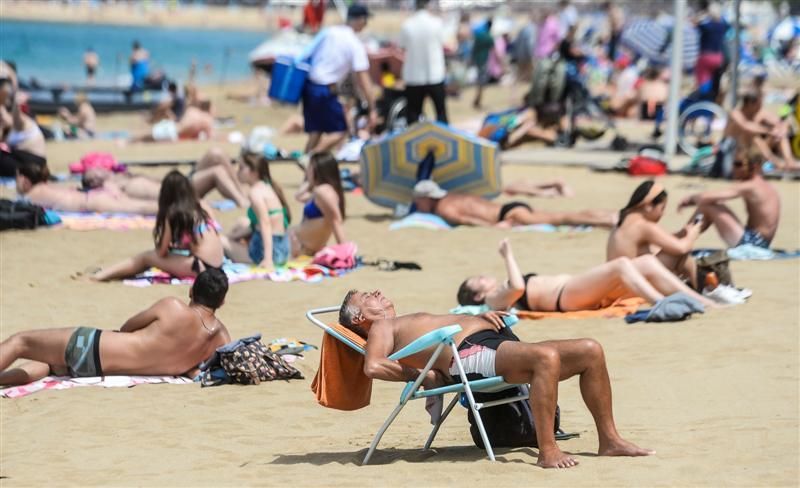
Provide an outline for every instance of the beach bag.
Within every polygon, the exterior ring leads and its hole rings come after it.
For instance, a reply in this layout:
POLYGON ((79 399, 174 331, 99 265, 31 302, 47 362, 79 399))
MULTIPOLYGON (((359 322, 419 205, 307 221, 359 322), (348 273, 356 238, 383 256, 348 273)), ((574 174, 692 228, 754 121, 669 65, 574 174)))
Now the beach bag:
POLYGON ((3 198, 0 202, 0 231, 14 229, 34 229, 40 225, 47 225, 46 215, 45 211, 42 207, 29 203, 21 201, 13 201, 3 198))
POLYGON ((220 365, 227 375, 229 382, 247 385, 256 385, 263 381, 268 381, 286 379, 303 379, 302 373, 290 365, 279 355, 271 351, 258 339, 252 337, 238 341, 235 347, 223 352, 218 351, 220 365))
POLYGON ((534 70, 533 78, 530 91, 527 96, 527 102, 529 107, 538 107, 545 103, 561 103, 564 96, 566 84, 566 71, 567 67, 564 61, 556 61, 549 59, 542 59, 537 64, 534 70))
POLYGON ((324 30, 317 34, 311 43, 302 54, 294 58, 287 56, 278 56, 273 65, 271 73, 271 81, 268 93, 270 98, 280 102, 295 105, 300 102, 304 88, 307 82, 311 66, 310 62, 313 54, 321 42, 324 30))
POLYGON ((633 157, 628 160, 627 169, 628 174, 635 176, 657 176, 667 174, 667 165, 662 149, 655 147, 644 147, 633 157))
MULTIPOLYGON (((528 400, 520 400, 480 410, 480 415, 489 441, 494 448, 501 447, 513 448, 518 447, 538 447, 538 443, 531 410, 528 400)), ((476 403, 482 403, 514 397, 527 392, 527 387, 519 386, 508 389, 490 393, 473 393, 476 403)), ((471 409, 468 409, 468 420, 470 424, 470 433, 475 445, 481 449, 485 449, 478 427, 471 409)), ((553 430, 554 434, 560 432, 560 410, 557 405, 553 430)))
POLYGON ((313 259, 312 264, 323 266, 330 269, 350 269, 355 267, 357 263, 357 245, 353 242, 347 242, 338 244, 327 246, 315 254, 313 259))
POLYGON ((716 276, 719 284, 734 286, 729 265, 730 259, 725 251, 715 251, 696 260, 697 272, 697 278, 698 288, 703 289, 708 274, 713 272, 716 276))

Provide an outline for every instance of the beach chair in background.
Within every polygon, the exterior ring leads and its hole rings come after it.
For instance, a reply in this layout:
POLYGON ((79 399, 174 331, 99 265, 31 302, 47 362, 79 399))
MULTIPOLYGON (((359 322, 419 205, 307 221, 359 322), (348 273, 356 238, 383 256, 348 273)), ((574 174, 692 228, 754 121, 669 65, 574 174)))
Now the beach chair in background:
MULTIPOLYGON (((434 346, 435 351, 417 379, 406 383, 401 393, 399 402, 376 434, 362 463, 366 466, 377 447, 383 435, 406 404, 413 400, 423 400, 441 395, 454 394, 452 399, 434 424, 423 449, 429 449, 442 425, 463 394, 468 402, 468 407, 472 412, 488 457, 492 462, 496 459, 479 413, 481 409, 528 399, 528 388, 520 388, 520 395, 482 403, 476 402, 472 392, 496 392, 523 385, 508 384, 499 376, 472 381, 468 382, 453 337, 463 330, 459 325, 455 324, 437 329, 422 336, 388 357, 392 360, 400 360, 434 346), (421 390, 421 384, 427 373, 433 366, 439 356, 446 348, 450 348, 460 374, 461 382, 429 390, 421 390)), ((312 309, 306 313, 307 320, 360 354, 365 355, 366 341, 339 324, 329 325, 319 319, 318 316, 339 311, 339 306, 312 309)))

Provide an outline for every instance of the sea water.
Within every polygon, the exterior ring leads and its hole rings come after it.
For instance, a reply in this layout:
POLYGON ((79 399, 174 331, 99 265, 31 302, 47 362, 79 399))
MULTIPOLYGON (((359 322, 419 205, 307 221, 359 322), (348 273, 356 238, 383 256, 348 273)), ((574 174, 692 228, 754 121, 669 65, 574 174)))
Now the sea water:
POLYGON ((127 86, 130 82, 129 58, 134 39, 150 52, 150 71, 161 70, 170 78, 185 82, 191 61, 197 62, 197 81, 202 82, 219 82, 246 78, 250 73, 247 54, 267 38, 265 33, 246 31, 87 24, 75 24, 4 20, 0 20, 0 59, 14 61, 21 79, 36 78, 41 84, 82 84, 86 79, 83 56, 87 48, 91 47, 100 57, 100 65, 95 77, 95 84, 127 86))

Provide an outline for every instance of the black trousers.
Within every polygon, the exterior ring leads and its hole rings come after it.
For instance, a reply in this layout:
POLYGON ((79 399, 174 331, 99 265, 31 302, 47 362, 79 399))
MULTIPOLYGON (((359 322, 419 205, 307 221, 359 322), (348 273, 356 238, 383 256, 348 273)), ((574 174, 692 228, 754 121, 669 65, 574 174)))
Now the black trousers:
POLYGON ((439 83, 430 85, 407 85, 405 91, 405 96, 407 100, 407 120, 409 125, 418 121, 422 112, 423 103, 426 97, 430 97, 433 102, 436 112, 437 121, 447 124, 448 122, 445 101, 446 96, 444 83, 439 83))

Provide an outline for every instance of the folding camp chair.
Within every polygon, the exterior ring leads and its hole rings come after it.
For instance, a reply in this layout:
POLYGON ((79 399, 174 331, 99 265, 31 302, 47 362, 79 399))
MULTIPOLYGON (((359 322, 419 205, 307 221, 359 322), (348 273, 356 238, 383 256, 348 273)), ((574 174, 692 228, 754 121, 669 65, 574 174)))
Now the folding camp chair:
MULTIPOLYGON (((468 381, 453 338, 463 329, 458 325, 450 325, 431 331, 389 356, 390 360, 399 360, 434 346, 436 349, 417 379, 406 384, 402 391, 399 402, 375 436, 363 461, 365 466, 377 447, 383 435, 406 404, 411 400, 423 399, 451 393, 455 395, 435 424, 424 446, 425 450, 429 449, 440 427, 459 400, 462 393, 466 396, 489 458, 493 462, 495 457, 480 415, 481 409, 528 399, 527 385, 519 390, 525 393, 513 397, 481 403, 475 401, 473 392, 495 392, 518 386, 504 382, 501 376, 472 381, 468 381), (447 348, 451 348, 461 382, 429 390, 420 390, 421 384, 427 373, 433 366, 439 356, 447 348)), ((330 326, 317 318, 318 315, 340 311, 338 306, 310 310, 305 314, 310 322, 364 356, 366 340, 356 337, 341 325, 330 326)))

